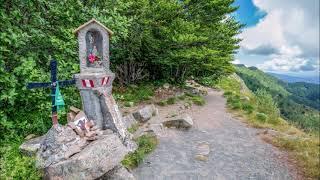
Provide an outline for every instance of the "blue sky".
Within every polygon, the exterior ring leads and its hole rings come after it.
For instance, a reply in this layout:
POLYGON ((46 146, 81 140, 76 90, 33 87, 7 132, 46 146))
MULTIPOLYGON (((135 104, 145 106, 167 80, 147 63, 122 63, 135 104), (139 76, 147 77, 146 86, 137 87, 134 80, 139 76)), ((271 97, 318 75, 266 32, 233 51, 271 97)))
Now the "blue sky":
POLYGON ((240 7, 233 15, 237 20, 246 25, 239 37, 244 40, 240 43, 241 48, 235 57, 235 63, 240 63, 249 66, 255 66, 265 71, 298 76, 310 76, 319 75, 319 0, 314 0, 236 0, 234 5, 240 7))

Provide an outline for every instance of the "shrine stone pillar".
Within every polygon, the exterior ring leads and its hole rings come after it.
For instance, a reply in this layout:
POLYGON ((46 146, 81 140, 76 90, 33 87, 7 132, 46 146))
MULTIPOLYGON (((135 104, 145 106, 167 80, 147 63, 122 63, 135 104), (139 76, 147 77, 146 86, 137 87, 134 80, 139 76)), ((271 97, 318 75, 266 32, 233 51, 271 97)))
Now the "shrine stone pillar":
POLYGON ((113 32, 96 20, 93 19, 77 28, 74 32, 78 36, 79 48, 80 72, 81 73, 73 75, 76 80, 76 85, 80 92, 84 111, 89 120, 93 120, 99 129, 110 129, 118 133, 124 141, 127 137, 127 132, 123 122, 122 121, 122 117, 117 105, 112 95, 112 83, 115 77, 115 74, 111 72, 110 68, 109 51, 109 39, 113 32))

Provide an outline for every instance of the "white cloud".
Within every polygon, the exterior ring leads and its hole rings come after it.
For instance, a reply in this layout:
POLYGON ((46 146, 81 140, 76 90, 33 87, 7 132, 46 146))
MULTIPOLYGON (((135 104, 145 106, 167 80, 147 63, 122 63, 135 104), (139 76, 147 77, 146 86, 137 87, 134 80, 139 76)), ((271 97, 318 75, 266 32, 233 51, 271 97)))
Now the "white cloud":
POLYGON ((243 40, 240 44, 243 52, 249 54, 260 54, 269 57, 267 61, 266 61, 258 66, 266 70, 289 71, 303 71, 314 70, 313 66, 316 65, 319 58, 319 0, 268 0, 253 0, 253 3, 261 10, 266 12, 267 14, 256 26, 247 28, 243 32, 240 36, 243 40))
POLYGON ((233 64, 240 64, 240 60, 238 59, 234 59, 236 60, 232 61, 233 64))
POLYGON ((277 56, 275 57, 274 57, 270 60, 267 61, 262 64, 259 64, 258 67, 260 69, 268 71, 277 71, 290 72, 309 71, 314 71, 320 68, 318 63, 315 63, 318 61, 311 61, 303 58, 293 57, 277 56))

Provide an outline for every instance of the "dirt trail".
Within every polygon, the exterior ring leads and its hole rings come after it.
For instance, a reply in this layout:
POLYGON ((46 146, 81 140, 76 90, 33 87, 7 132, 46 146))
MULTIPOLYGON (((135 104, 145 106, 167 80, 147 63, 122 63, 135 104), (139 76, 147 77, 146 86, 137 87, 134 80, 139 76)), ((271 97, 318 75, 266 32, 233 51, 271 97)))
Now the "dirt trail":
MULTIPOLYGON (((192 116, 195 124, 193 128, 187 131, 181 131, 173 129, 166 129, 162 136, 160 136, 160 142, 156 150, 148 156, 142 164, 133 171, 138 180, 200 180, 204 179, 227 180, 245 180, 249 179, 270 180, 270 179, 279 180, 294 179, 287 163, 280 160, 285 154, 276 149, 271 145, 264 142, 257 136, 258 130, 253 128, 248 127, 240 121, 235 119, 227 111, 225 106, 226 102, 222 95, 222 93, 211 89, 206 99, 207 104, 204 106, 194 106, 185 112, 192 116), (198 145, 204 142, 209 144, 210 152, 207 161, 200 161, 195 158, 198 145)), ((179 105, 173 105, 159 108, 160 115, 162 119, 169 114, 179 109, 179 105)))

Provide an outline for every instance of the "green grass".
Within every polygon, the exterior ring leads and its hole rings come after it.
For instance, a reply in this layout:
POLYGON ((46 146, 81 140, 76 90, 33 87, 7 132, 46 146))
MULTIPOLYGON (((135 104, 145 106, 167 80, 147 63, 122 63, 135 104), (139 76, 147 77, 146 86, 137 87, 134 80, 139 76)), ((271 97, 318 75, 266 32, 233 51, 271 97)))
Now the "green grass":
POLYGON ((201 96, 195 96, 191 97, 192 102, 197 105, 202 106, 206 104, 204 103, 206 103, 204 98, 201 96))
POLYGON ((176 103, 176 98, 175 97, 171 97, 169 98, 168 98, 166 102, 167 102, 167 104, 171 105, 176 103))
POLYGON ((154 94, 154 92, 155 86, 151 84, 144 84, 137 86, 133 85, 126 88, 115 87, 114 90, 113 95, 117 101, 123 102, 124 103, 128 105, 128 103, 134 103, 134 104, 149 100, 151 99, 154 94))
POLYGON ((166 106, 167 105, 167 101, 166 100, 162 100, 156 103, 156 104, 160 106, 166 106))
POLYGON ((134 124, 126 130, 128 130, 128 132, 132 133, 132 134, 138 130, 139 126, 139 125, 140 124, 136 123, 134 124))
POLYGON ((268 117, 266 114, 262 113, 258 113, 260 112, 256 113, 256 119, 260 122, 265 123, 268 117))
POLYGON ((35 164, 35 158, 33 157, 29 157, 21 155, 18 148, 21 142, 22 141, 14 141, 7 144, 1 144, 0 152, 1 156, 0 171, 0 179, 25 179, 36 180, 41 179, 41 173, 36 169, 35 164))
POLYGON ((132 169, 136 167, 142 162, 146 155, 152 152, 156 147, 158 143, 156 137, 148 135, 141 135, 136 141, 138 145, 138 147, 136 151, 125 156, 125 157, 121 162, 123 166, 129 169, 132 169))

